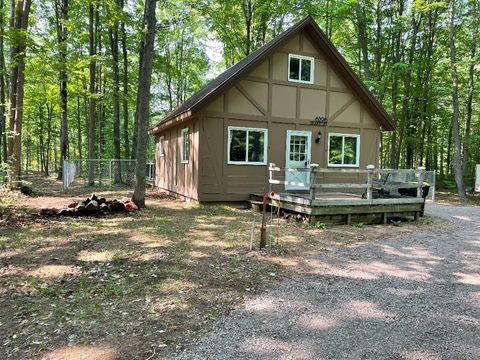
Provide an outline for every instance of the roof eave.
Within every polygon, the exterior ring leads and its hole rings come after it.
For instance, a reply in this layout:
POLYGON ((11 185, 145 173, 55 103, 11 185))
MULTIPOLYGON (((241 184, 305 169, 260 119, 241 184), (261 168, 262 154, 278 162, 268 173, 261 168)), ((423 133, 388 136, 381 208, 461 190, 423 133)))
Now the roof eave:
POLYGON ((177 125, 192 118, 194 113, 190 110, 188 110, 172 118, 163 120, 155 126, 151 128, 148 132, 149 135, 156 135, 163 131, 164 131, 169 128, 177 125))

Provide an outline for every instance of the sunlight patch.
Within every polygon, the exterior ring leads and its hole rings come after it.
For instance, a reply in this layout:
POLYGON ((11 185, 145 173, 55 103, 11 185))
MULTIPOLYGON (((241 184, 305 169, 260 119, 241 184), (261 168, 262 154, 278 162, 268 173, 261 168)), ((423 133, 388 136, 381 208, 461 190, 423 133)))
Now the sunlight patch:
POLYGON ((78 276, 82 274, 82 270, 81 267, 74 266, 58 265, 44 265, 29 272, 28 275, 42 278, 51 279, 59 279, 65 276, 78 276))
POLYGON ((469 274, 461 273, 454 273, 453 275, 457 276, 457 281, 460 283, 468 285, 480 285, 480 274, 476 273, 469 274))
POLYGON ((324 330, 340 325, 337 319, 320 314, 313 314, 311 315, 304 315, 300 318, 298 322, 303 326, 308 329, 315 330, 324 330))
POLYGON ((80 252, 77 257, 78 261, 93 262, 107 262, 112 261, 115 255, 115 253, 111 251, 103 251, 99 252, 93 251, 86 251, 86 250, 80 252))
POLYGON ((403 351, 402 354, 402 359, 409 360, 434 360, 441 359, 440 355, 432 351, 410 350, 412 351, 403 351))
POLYGON ((113 360, 118 359, 117 352, 112 348, 104 346, 74 346, 70 347, 63 347, 50 352, 43 357, 42 360, 113 360))
POLYGON ((368 319, 383 319, 388 321, 395 319, 395 314, 384 311, 375 303, 368 301, 353 300, 346 303, 344 306, 354 317, 368 319))

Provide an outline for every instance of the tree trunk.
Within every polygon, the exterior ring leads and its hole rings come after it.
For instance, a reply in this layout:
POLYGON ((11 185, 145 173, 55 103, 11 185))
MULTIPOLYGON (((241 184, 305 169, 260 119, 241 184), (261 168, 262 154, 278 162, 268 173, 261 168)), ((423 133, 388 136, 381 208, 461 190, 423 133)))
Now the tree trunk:
MULTIPOLYGON (((109 35, 112 58, 113 62, 112 66, 113 88, 113 95, 112 99, 113 105, 113 138, 114 158, 119 160, 121 157, 120 130, 120 109, 119 90, 120 86, 119 73, 119 42, 118 31, 119 25, 118 20, 114 20, 113 25, 109 27, 108 31, 109 35)), ((113 181, 116 185, 122 182, 121 175, 121 161, 114 164, 114 177, 113 181)))
MULTIPOLYGON (((128 88, 129 84, 128 77, 128 62, 127 41, 125 28, 125 24, 122 20, 120 25, 121 39, 122 52, 123 62, 123 95, 122 99, 123 105, 123 135, 124 139, 125 159, 129 159, 130 157, 129 128, 129 118, 128 95, 129 90, 128 88)), ((120 0, 121 9, 123 9, 124 4, 123 0, 120 0)))
POLYGON ((455 13, 455 0, 451 0, 448 9, 449 31, 450 64, 451 71, 452 85, 453 118, 452 119, 452 130, 454 150, 453 159, 454 174, 457 187, 458 195, 462 200, 466 198, 462 167, 461 148, 459 129, 459 111, 458 88, 458 78, 456 60, 455 35, 455 27, 454 23, 455 13))
MULTIPOLYGON (((136 158, 137 148, 138 125, 138 108, 140 92, 137 90, 136 99, 136 104, 137 104, 134 115, 134 125, 132 141, 132 159, 136 158)), ((144 49, 145 39, 146 38, 142 37, 139 46, 139 61, 138 78, 140 79, 143 63, 144 49)), ((145 19, 145 15, 147 11, 146 9, 147 3, 145 3, 143 21, 145 25, 146 20, 145 19)))
MULTIPOLYGON (((0 161, 7 162, 7 148, 6 125, 5 117, 6 111, 5 105, 6 99, 6 86, 5 82, 6 74, 6 69, 4 49, 5 24, 4 22, 5 18, 2 11, 0 15, 0 142, 1 146, 0 153, 1 151, 0 161)), ((5 5, 4 0, 0 0, 0 9, 3 11, 5 5)))
POLYGON ((465 134, 463 148, 463 167, 462 172, 464 177, 468 175, 469 153, 472 123, 473 101, 475 86, 475 74, 476 56, 479 31, 479 25, 480 21, 479 19, 480 13, 478 13, 478 2, 473 0, 472 18, 475 23, 472 35, 472 42, 470 52, 470 63, 468 69, 469 78, 468 83, 467 110, 466 119, 465 134))
MULTIPOLYGON (((88 129, 88 159, 95 159, 95 134, 96 112, 96 95, 95 91, 96 79, 96 51, 94 25, 94 17, 95 9, 92 2, 89 6, 89 53, 90 57, 89 70, 89 106, 88 129)), ((92 161, 88 161, 88 185, 94 185, 94 165, 92 161)))
POLYGON ((63 160, 68 159, 68 124, 67 120, 68 100, 68 94, 67 85, 68 81, 67 64, 67 41, 68 31, 65 23, 68 21, 68 0, 55 0, 54 5, 55 5, 56 23, 57 39, 59 50, 59 82, 60 104, 60 163, 58 175, 58 178, 61 179, 63 175, 63 160))
POLYGON ((363 70, 364 78, 366 80, 370 80, 369 65, 368 51, 367 36, 367 26, 365 13, 359 0, 356 5, 356 11, 358 34, 358 40, 359 46, 361 53, 361 59, 360 66, 363 70))
POLYGON ((77 144, 78 158, 82 160, 82 142, 81 123, 81 112, 80 99, 80 95, 77 95, 77 144))
POLYGON ((21 140, 23 116, 24 86, 24 77, 26 42, 26 34, 31 3, 31 0, 16 0, 12 5, 14 18, 13 21, 13 29, 17 36, 15 43, 11 47, 11 84, 11 89, 9 99, 9 124, 11 140, 9 143, 9 155, 12 165, 12 186, 16 187, 19 185, 21 173, 21 140))
POLYGON ((156 17, 155 11, 156 5, 156 0, 146 0, 145 5, 144 28, 144 45, 141 51, 142 55, 142 65, 138 83, 138 101, 137 105, 138 127, 137 142, 136 161, 136 184, 132 200, 139 206, 143 207, 145 203, 146 173, 146 165, 148 145, 148 131, 150 111, 149 106, 150 98, 151 78, 153 63, 155 33, 156 17))

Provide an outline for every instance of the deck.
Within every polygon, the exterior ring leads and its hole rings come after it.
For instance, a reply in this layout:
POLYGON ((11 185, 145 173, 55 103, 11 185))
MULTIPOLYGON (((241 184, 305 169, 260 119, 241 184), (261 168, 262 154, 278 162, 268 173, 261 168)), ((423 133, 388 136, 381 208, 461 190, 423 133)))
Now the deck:
MULTIPOLYGON (((390 218, 411 217, 416 220, 423 214, 425 199, 423 195, 423 170, 410 170, 409 176, 415 177, 415 181, 403 182, 398 181, 392 182, 383 181, 385 174, 399 173, 399 170, 375 170, 371 168, 366 170, 338 170, 310 168, 310 183, 305 186, 310 191, 285 191, 284 186, 293 183, 289 181, 279 179, 274 172, 300 171, 292 169, 281 169, 270 163, 270 171, 269 190, 266 196, 267 206, 277 208, 284 212, 291 212, 304 215, 308 218, 310 222, 341 223, 351 224, 356 222, 371 223, 387 223, 390 218), (351 178, 352 173, 356 175, 365 174, 365 182, 351 184, 343 183, 320 183, 318 174, 333 173, 339 171, 351 178), (413 189, 414 196, 403 196, 392 190, 413 189), (334 192, 330 189, 342 189, 338 192, 334 192), (318 191, 328 189, 328 192, 318 191), (379 190, 382 195, 378 196, 379 190)), ((261 207, 263 203, 263 193, 251 193, 251 204, 261 207)), ((407 170, 401 173, 408 174, 407 170)))

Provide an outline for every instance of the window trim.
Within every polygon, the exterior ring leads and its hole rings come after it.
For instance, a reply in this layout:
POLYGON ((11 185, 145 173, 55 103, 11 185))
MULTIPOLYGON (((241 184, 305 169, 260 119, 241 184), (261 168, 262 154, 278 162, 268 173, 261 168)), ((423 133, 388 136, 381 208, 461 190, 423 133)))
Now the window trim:
POLYGON ((268 143, 268 129, 262 128, 243 127, 233 126, 228 126, 227 154, 227 165, 258 165, 262 166, 267 165, 268 143), (248 138, 249 140, 248 131, 264 132, 264 149, 263 155, 264 162, 248 162, 248 138), (247 132, 246 141, 246 161, 236 161, 230 160, 230 147, 232 138, 231 135, 232 130, 243 130, 247 132))
POLYGON ((338 133, 329 133, 328 136, 327 162, 328 167, 338 167, 359 168, 360 166, 360 134, 338 133), (342 164, 330 164, 330 145, 332 136, 342 137, 342 164), (356 159, 355 164, 343 164, 344 159, 344 155, 345 137, 357 138, 356 147, 356 159))
POLYGON ((187 127, 188 128, 183 128, 181 131, 181 154, 180 152, 181 159, 181 163, 186 164, 190 163, 189 162, 190 150, 189 128, 187 127), (185 150, 187 149, 185 146, 185 139, 186 139, 188 148, 188 154, 185 154, 185 150), (188 155, 185 158, 184 155, 188 155), (185 134, 187 134, 186 138, 185 136, 185 134))
POLYGON ((288 70, 287 68, 288 73, 287 75, 288 81, 293 82, 309 84, 314 84, 314 80, 315 70, 314 72, 315 64, 315 58, 313 57, 294 54, 289 54, 288 59, 288 70), (299 65, 299 79, 294 79, 290 78, 290 59, 295 58, 300 60, 299 65), (302 60, 310 60, 311 64, 310 73, 310 81, 301 80, 301 76, 302 60))
POLYGON ((158 150, 158 156, 160 157, 164 157, 165 155, 164 140, 164 136, 160 136, 158 142, 159 143, 158 150))

